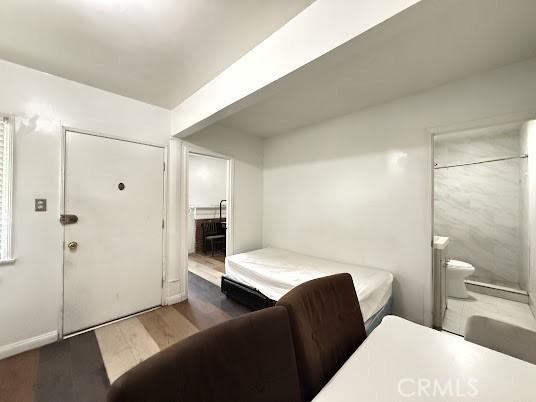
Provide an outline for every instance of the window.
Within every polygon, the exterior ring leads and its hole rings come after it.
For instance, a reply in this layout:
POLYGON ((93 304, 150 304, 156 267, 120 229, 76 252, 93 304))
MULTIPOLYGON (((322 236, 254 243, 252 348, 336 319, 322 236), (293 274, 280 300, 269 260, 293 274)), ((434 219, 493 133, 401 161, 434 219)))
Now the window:
POLYGON ((13 143, 14 123, 12 118, 0 115, 0 262, 5 261, 9 261, 12 259, 11 250, 12 211, 12 182, 13 150, 13 143))

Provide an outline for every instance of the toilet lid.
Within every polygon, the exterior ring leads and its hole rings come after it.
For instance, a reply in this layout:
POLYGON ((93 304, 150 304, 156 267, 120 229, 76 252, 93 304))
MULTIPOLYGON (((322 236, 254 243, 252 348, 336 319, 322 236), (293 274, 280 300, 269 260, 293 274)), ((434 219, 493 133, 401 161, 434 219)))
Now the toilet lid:
POLYGON ((466 262, 460 261, 461 260, 450 259, 448 263, 449 266, 463 268, 471 268, 474 267, 470 264, 466 262))

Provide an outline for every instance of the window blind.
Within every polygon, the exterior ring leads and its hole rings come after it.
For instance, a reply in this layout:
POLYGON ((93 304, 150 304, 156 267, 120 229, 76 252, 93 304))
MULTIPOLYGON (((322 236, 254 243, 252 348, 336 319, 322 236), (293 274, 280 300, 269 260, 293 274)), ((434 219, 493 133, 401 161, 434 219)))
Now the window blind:
POLYGON ((12 123, 10 118, 0 116, 0 260, 11 259, 11 252, 10 248, 11 244, 11 192, 12 146, 12 123))

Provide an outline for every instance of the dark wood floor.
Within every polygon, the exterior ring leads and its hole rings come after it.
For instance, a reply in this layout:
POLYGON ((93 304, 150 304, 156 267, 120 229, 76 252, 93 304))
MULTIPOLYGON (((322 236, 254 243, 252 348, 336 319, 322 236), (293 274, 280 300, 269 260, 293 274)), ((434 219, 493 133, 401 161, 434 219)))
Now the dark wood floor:
MULTIPOLYGON (((95 333, 93 331, 0 361, 0 402, 104 402, 109 383, 102 356, 95 333)), ((172 307, 194 325, 197 329, 201 330, 250 311, 249 309, 226 298, 221 292, 219 287, 191 273, 189 273, 189 299, 172 307)))
POLYGON ((84 334, 0 361, 0 401, 5 402, 78 401, 83 402, 104 401, 109 383, 94 332, 89 332, 84 334))

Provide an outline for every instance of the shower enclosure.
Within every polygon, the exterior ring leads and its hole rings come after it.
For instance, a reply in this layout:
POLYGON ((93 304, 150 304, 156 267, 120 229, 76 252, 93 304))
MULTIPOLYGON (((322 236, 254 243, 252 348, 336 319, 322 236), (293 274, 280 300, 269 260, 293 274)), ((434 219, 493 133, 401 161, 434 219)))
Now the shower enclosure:
POLYGON ((527 136, 526 124, 516 123, 436 135, 434 139, 434 235, 449 236, 449 258, 467 262, 475 267, 475 271, 466 282, 470 285, 482 285, 526 294, 529 289, 529 243, 528 206, 529 194, 527 136))

